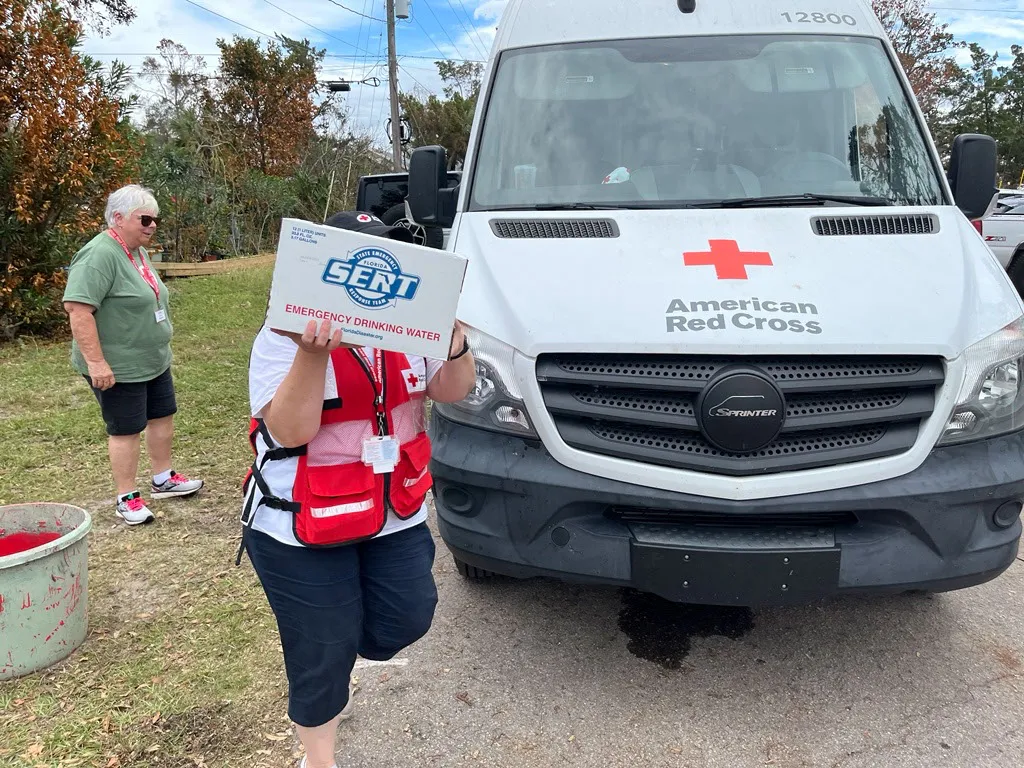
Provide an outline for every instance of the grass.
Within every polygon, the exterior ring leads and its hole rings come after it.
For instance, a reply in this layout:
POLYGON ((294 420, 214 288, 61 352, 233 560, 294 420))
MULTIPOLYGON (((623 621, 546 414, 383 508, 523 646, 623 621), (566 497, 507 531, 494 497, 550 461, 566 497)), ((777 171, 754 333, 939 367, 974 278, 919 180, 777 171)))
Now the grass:
MULTIPOLYGON (((175 332, 173 370, 179 399, 175 445, 175 468, 207 480, 199 498, 151 503, 159 519, 153 525, 132 529, 117 524, 113 515, 113 493, 99 408, 83 380, 69 367, 67 343, 23 343, 0 349, 0 504, 53 500, 85 507, 93 516, 89 561, 89 635, 84 645, 65 661, 45 671, 0 684, 0 766, 196 767, 289 765, 295 744, 285 713, 286 685, 272 616, 248 560, 237 569, 233 562, 239 538, 240 483, 251 457, 247 439, 247 371, 249 348, 262 320, 271 273, 270 267, 219 276, 176 281, 169 283, 175 332)), ((144 488, 149 467, 143 454, 139 480, 144 488)))

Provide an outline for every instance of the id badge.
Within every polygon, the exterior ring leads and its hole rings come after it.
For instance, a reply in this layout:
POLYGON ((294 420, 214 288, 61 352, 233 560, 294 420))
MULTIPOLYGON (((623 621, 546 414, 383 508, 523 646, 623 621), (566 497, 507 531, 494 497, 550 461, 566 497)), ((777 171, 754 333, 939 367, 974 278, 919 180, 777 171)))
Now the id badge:
POLYGON ((399 461, 399 445, 393 436, 379 436, 364 440, 362 450, 362 460, 364 464, 372 466, 375 474, 391 473, 399 461))
POLYGON ((161 323, 167 321, 167 315, 165 309, 158 309, 155 313, 155 318, 157 323, 161 323))

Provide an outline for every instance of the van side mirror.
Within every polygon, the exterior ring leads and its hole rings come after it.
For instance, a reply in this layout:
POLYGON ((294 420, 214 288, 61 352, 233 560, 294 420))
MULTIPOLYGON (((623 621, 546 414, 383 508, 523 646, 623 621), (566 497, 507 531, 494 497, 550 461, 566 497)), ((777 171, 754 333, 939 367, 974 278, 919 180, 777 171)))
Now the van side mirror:
POLYGON ((451 188, 447 187, 448 178, 445 148, 437 146, 418 147, 412 154, 409 164, 407 201, 412 218, 416 223, 426 226, 451 227, 454 221, 458 190, 458 185, 451 188))
POLYGON ((996 185, 997 171, 997 148, 995 140, 990 136, 978 134, 961 134, 955 138, 952 147, 948 177, 957 207, 971 220, 981 219, 987 214, 998 194, 996 185))

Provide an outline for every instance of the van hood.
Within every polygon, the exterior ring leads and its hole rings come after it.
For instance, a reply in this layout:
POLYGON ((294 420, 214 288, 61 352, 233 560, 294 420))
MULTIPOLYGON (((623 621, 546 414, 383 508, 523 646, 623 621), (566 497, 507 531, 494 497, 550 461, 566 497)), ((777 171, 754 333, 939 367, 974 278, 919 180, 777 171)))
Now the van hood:
POLYGON ((967 219, 954 207, 865 209, 842 206, 729 210, 698 210, 562 212, 474 212, 461 215, 449 247, 470 261, 458 315, 463 321, 532 357, 544 352, 734 353, 925 354, 954 359, 966 348, 1020 317, 1024 307, 1001 267, 967 219), (933 232, 926 234, 818 235, 815 225, 817 219, 887 219, 906 216, 931 218, 933 232), (499 237, 494 223, 567 221, 607 221, 617 236, 578 238, 499 237))

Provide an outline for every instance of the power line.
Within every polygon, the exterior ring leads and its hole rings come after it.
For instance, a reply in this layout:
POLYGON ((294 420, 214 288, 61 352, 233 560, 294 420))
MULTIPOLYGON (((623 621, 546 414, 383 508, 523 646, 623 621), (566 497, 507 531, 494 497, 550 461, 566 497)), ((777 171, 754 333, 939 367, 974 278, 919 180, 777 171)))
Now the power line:
MULTIPOLYGON (((467 35, 473 44, 482 55, 486 58, 487 52, 487 48, 474 24, 467 8, 463 0, 458 0, 460 6, 472 32, 467 29, 467 35)), ((458 19, 458 13, 450 0, 446 0, 458 19)), ((460 18, 460 24, 462 23, 460 18)))
MULTIPOLYGON (((269 0, 263 0, 269 5, 305 25, 319 32, 329 38, 352 48, 359 52, 369 55, 369 52, 347 41, 337 37, 315 26, 301 18, 287 11, 269 0)), ((193 0, 187 0, 189 3, 193 0)))
MULTIPOLYGON (((141 57, 158 56, 160 51, 147 52, 92 52, 84 51, 84 55, 96 57, 102 56, 107 57, 119 56, 124 57, 141 57)), ((223 57, 223 53, 175 53, 179 56, 215 58, 223 57)), ((462 63, 486 63, 483 59, 464 59, 447 57, 439 50, 442 59, 462 63)), ((324 53, 325 58, 350 58, 355 61, 359 61, 361 57, 349 54, 324 53)), ((436 61, 439 57, 410 54, 401 54, 401 58, 405 58, 436 61)), ((267 38, 276 39, 271 36, 258 33, 267 38)), ((357 49, 361 52, 366 53, 363 49, 357 49)))
POLYGON ((365 13, 357 11, 344 5, 336 0, 329 0, 327 1, 347 11, 367 19, 380 22, 384 22, 385 20, 365 14, 365 13))
POLYGON ((341 79, 357 82, 371 77, 378 70, 378 64, 363 70, 361 74, 357 74, 352 66, 346 66, 338 65, 321 69, 321 74, 346 75, 341 79))
POLYGON ((419 28, 438 52, 442 58, 447 58, 436 42, 430 34, 419 21, 417 17, 413 16, 412 20, 419 28))
MULTIPOLYGON (((210 9, 192 0, 184 0, 188 3, 220 18, 244 28, 260 36, 268 39, 275 40, 276 38, 232 19, 210 9)), ((153 54, 144 54, 148 56, 153 54)))
MULTIPOLYGON (((361 15, 359 29, 357 33, 357 44, 362 44, 362 34, 363 30, 366 25, 366 20, 370 17, 365 13, 366 7, 366 0, 363 0, 362 10, 364 11, 358 14, 361 15)), ((362 89, 358 90, 356 104, 356 112, 360 109, 362 97, 362 89)), ((369 55, 369 50, 363 58, 363 65, 364 69, 368 65, 369 55)), ((369 41, 369 29, 367 32, 367 41, 369 41)), ((373 6, 371 2, 370 7, 372 11, 373 6)))
POLYGON ((430 4, 425 0, 421 0, 422 4, 426 7, 445 36, 451 44, 453 48, 460 57, 463 55, 454 41, 449 34, 446 28, 440 21, 430 4))
POLYGON ((410 69, 405 67, 400 67, 400 71, 407 73, 410 78, 417 85, 421 88, 428 93, 434 93, 419 81, 410 73, 410 69))
POLYGON ((1013 14, 1024 14, 1024 9, 998 8, 968 8, 956 7, 934 6, 926 6, 927 10, 934 11, 950 11, 965 12, 988 13, 1013 14))
MULTIPOLYGON (((383 117, 384 108, 388 102, 389 96, 380 99, 380 105, 377 109, 377 101, 378 93, 375 89, 371 96, 371 102, 369 110, 371 125, 378 126, 378 130, 386 139, 386 133, 383 129, 384 122, 383 117)), ((378 56, 380 56, 383 45, 383 34, 378 37, 378 56)))
POLYGON ((473 39, 472 35, 459 15, 451 1, 452 0, 446 0, 454 16, 466 35, 466 40, 476 49, 479 54, 484 55, 477 41, 473 39))

